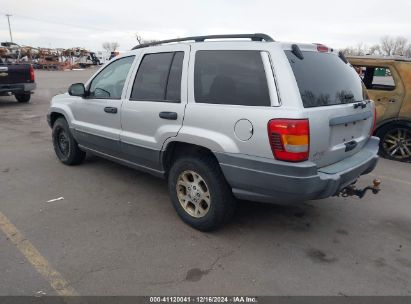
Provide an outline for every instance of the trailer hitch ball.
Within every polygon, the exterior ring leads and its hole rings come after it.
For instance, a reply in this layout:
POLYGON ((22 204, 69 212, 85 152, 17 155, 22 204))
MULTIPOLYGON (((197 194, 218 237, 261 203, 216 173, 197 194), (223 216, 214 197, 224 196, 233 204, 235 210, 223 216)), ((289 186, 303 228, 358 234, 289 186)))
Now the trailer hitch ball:
POLYGON ((362 189, 357 189, 354 183, 348 186, 341 190, 338 196, 346 197, 351 196, 356 196, 360 198, 363 198, 367 191, 370 190, 373 194, 377 194, 381 190, 380 188, 381 180, 377 179, 373 179, 373 186, 368 186, 362 189))
POLYGON ((379 189, 380 183, 381 185, 381 180, 379 179, 374 179, 373 182, 373 188, 375 189, 379 189))

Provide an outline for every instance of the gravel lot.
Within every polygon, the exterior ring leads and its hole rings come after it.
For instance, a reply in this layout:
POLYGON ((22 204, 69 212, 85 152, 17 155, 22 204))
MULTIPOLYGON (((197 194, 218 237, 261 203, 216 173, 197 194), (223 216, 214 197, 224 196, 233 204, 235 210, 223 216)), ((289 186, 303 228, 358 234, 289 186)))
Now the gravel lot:
MULTIPOLYGON (((95 157, 89 157, 83 165, 75 167, 65 167, 55 157, 45 116, 52 95, 66 91, 69 84, 86 80, 95 70, 62 72, 36 71, 38 86, 30 104, 18 104, 13 98, 0 97, 0 210, 63 278, 81 295, 361 295, 411 295, 411 165, 382 159, 373 174, 361 178, 360 185, 367 185, 377 176, 382 179, 382 192, 376 196, 369 194, 363 200, 336 198, 307 202, 295 207, 283 207, 245 202, 240 202, 238 210, 231 223, 217 232, 205 234, 194 230, 184 224, 176 215, 169 200, 165 181, 95 157), (64 200, 47 203, 47 200, 64 196, 64 200)), ((0 295, 33 295, 37 293, 54 294, 57 293, 0 228, 0 295)))

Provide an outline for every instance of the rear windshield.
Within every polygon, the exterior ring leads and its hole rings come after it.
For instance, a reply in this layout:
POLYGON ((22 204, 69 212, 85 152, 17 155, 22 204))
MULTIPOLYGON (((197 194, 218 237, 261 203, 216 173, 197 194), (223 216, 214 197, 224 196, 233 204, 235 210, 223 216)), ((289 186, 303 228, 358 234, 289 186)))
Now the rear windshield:
POLYGON ((330 53, 325 53, 305 51, 302 52, 304 58, 300 59, 293 54, 292 51, 285 51, 290 63, 298 85, 303 103, 305 108, 312 107, 326 106, 357 102, 365 99, 366 93, 362 81, 354 69, 350 65, 343 62, 337 55, 330 53))

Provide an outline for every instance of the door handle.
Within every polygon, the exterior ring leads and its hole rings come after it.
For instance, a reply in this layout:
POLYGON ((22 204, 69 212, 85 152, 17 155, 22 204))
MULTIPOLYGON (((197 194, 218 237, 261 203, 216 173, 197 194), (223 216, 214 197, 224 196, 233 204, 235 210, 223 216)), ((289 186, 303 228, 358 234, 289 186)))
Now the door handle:
POLYGON ((118 110, 117 109, 116 107, 105 107, 104 110, 106 113, 116 114, 118 110))
POLYGON ((176 112, 160 112, 159 115, 160 118, 164 119, 173 120, 177 120, 177 118, 178 116, 176 112))

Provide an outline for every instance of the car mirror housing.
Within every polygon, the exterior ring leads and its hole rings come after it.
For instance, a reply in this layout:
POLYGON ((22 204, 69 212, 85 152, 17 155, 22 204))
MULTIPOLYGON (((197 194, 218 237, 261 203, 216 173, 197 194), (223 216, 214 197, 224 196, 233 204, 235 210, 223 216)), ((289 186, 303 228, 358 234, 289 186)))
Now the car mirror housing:
POLYGON ((75 83, 70 86, 68 90, 69 95, 73 96, 77 96, 84 97, 86 93, 86 91, 85 87, 83 83, 75 83))

